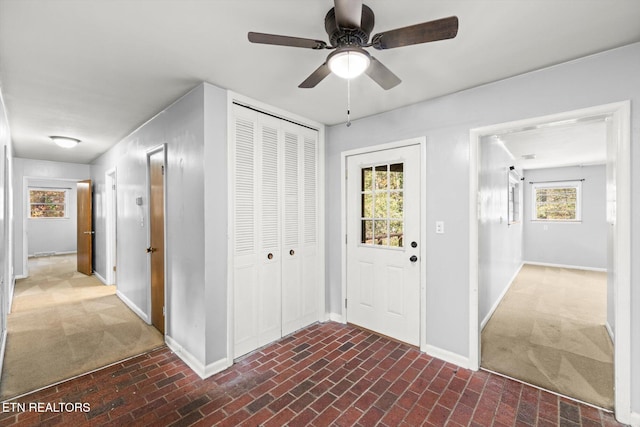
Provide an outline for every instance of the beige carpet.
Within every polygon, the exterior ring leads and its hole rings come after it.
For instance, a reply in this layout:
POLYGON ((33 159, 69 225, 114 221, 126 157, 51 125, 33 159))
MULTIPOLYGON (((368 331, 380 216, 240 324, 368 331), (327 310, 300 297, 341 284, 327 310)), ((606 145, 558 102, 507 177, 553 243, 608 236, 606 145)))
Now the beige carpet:
POLYGON ((76 255, 64 255, 29 259, 29 277, 16 282, 12 310, 8 317, 8 335, 0 388, 0 400, 5 400, 144 352, 163 345, 163 337, 156 329, 146 324, 127 307, 115 294, 116 286, 105 286, 95 278, 76 272, 76 255))
POLYGON ((603 408, 612 409, 614 403, 613 380, 613 346, 605 327, 606 319, 606 273, 529 265, 525 265, 482 332, 482 367, 603 408))

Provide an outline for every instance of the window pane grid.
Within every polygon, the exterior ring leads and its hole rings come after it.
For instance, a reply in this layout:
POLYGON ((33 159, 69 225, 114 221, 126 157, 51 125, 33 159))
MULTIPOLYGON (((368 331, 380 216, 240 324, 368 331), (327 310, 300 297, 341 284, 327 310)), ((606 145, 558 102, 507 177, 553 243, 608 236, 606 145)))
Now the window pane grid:
POLYGON ((403 163, 391 164, 378 165, 361 169, 361 243, 368 245, 395 247, 403 247, 403 221, 404 217, 403 206, 403 163))
POLYGON ((29 191, 29 196, 30 204, 29 208, 30 212, 29 216, 32 218, 66 218, 66 190, 52 190, 34 189, 29 191))
POLYGON ((534 188, 534 207, 535 205, 534 219, 539 220, 547 220, 574 221, 579 220, 579 190, 578 186, 558 186, 548 187, 538 186, 534 188))

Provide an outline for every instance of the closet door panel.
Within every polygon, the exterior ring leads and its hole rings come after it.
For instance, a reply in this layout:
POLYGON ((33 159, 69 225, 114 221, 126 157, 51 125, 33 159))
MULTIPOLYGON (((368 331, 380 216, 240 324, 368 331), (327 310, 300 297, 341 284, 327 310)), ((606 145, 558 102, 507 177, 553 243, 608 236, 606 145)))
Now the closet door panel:
POLYGON ((259 190, 258 201, 260 215, 257 219, 259 234, 259 250, 258 299, 258 345, 261 346, 278 339, 282 336, 281 301, 281 281, 282 259, 281 243, 280 192, 279 168, 280 120, 260 114, 258 118, 259 138, 258 144, 259 150, 259 178, 258 186, 259 190))
POLYGON ((255 172, 257 164, 256 141, 256 134, 257 130, 255 113, 237 107, 234 111, 234 119, 231 131, 234 144, 232 149, 234 190, 233 199, 233 222, 234 226, 233 241, 233 303, 234 357, 238 357, 258 347, 258 318, 257 313, 259 296, 258 292, 258 272, 256 267, 257 241, 255 198, 257 193, 255 172))
POLYGON ((303 253, 302 274, 302 305, 301 327, 320 319, 320 298, 324 298, 324 292, 318 280, 319 275, 318 266, 319 257, 318 250, 318 208, 319 204, 318 195, 318 132, 305 128, 302 137, 303 194, 302 198, 303 204, 303 217, 302 232, 304 249, 303 253))
POLYGON ((301 173, 300 158, 300 138, 297 126, 286 123, 284 127, 283 150, 283 241, 282 297, 282 303, 283 335, 286 335, 298 329, 298 321, 301 316, 302 309, 300 305, 301 297, 301 238, 300 232, 301 212, 300 206, 301 202, 300 195, 301 188, 300 181, 301 173))

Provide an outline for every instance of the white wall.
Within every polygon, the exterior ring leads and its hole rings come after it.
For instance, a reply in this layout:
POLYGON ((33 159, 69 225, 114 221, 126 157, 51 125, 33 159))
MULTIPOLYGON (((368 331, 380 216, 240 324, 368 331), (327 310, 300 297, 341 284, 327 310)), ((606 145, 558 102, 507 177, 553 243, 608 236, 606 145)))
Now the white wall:
MULTIPOLYGON (((24 256, 24 241, 23 237, 25 223, 28 225, 26 217, 27 216, 25 196, 25 178, 34 179, 52 179, 63 180, 69 183, 69 186, 75 186, 74 181, 85 180, 90 178, 90 169, 89 165, 38 160, 19 158, 14 158, 13 163, 13 212, 15 220, 14 223, 14 272, 16 276, 22 276, 25 274, 24 267, 26 260, 24 256)), ((76 231, 73 229, 73 238, 76 239, 76 231)))
POLYGON ((524 256, 525 262, 562 265, 580 268, 607 269, 607 237, 606 204, 606 166, 595 166, 571 167, 529 170, 525 171, 526 182, 524 189, 525 220, 524 227, 524 256), (532 185, 528 182, 567 180, 579 180, 584 179, 582 183, 582 221, 575 223, 549 222, 532 222, 532 185))
POLYGON ((28 180, 28 186, 38 188, 67 189, 67 218, 27 218, 27 227, 28 255, 31 256, 41 253, 71 253, 77 251, 77 190, 75 181, 53 180, 32 180, 28 180))
MULTIPOLYGON (((479 319, 484 325, 522 264, 522 252, 523 226, 522 219, 509 225, 508 216, 509 169, 514 163, 512 155, 507 151, 502 142, 491 137, 484 137, 480 144, 479 186, 480 214, 478 230, 478 247, 479 261, 478 265, 479 319)), ((522 180, 519 187, 522 188, 522 180)))
POLYGON ((7 315, 10 309, 10 296, 13 291, 13 255, 11 250, 12 244, 13 223, 12 202, 12 159, 13 155, 10 131, 2 94, 0 90, 0 374, 1 376, 6 340, 7 315))
MULTIPOLYGON (((426 334, 427 344, 463 357, 469 357, 469 205, 469 131, 473 128, 563 112, 630 99, 632 103, 631 168, 632 195, 631 258, 638 259, 640 249, 640 111, 635 104, 640 102, 640 43, 628 46, 414 105, 355 121, 350 128, 340 124, 327 129, 326 185, 327 227, 326 231, 327 288, 330 311, 342 314, 341 275, 341 253, 343 246, 340 234, 340 151, 427 135, 427 203, 426 220, 427 224, 426 271, 427 292, 426 311, 427 315, 426 334), (446 233, 435 238, 434 225, 437 220, 444 220, 446 233)), ((633 263, 631 274, 632 360, 640 360, 640 263, 633 263)), ((640 413, 640 366, 632 365, 632 410, 640 413)))
MULTIPOLYGON (((146 250, 148 239, 148 214, 146 153, 150 149, 166 143, 166 232, 165 237, 166 259, 165 291, 166 305, 166 336, 201 376, 209 365, 226 358, 226 264, 227 260, 226 223, 226 106, 227 98, 226 91, 207 84, 201 84, 143 125, 92 164, 92 176, 95 183, 95 200, 104 200, 104 174, 106 170, 116 167, 117 219, 117 286, 119 294, 140 313, 150 319, 149 276, 146 250), (135 204, 136 197, 143 197, 142 207, 135 204)), ((102 209, 96 209, 96 271, 102 275, 106 268, 105 239, 105 223, 102 209)))

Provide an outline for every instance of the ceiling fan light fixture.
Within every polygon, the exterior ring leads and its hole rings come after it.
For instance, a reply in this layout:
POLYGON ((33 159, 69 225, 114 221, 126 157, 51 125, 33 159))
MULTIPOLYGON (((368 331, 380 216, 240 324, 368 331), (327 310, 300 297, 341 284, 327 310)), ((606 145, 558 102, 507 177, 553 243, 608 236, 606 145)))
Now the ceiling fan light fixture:
POLYGON ((345 79, 352 79, 364 73, 371 63, 370 56, 367 52, 360 48, 354 47, 345 47, 337 50, 329 55, 328 60, 328 66, 331 71, 338 76, 345 79))
POLYGON ((78 139, 69 137, 59 136, 50 136, 50 139, 57 145, 63 148, 65 148, 69 149, 75 147, 81 141, 78 139))

